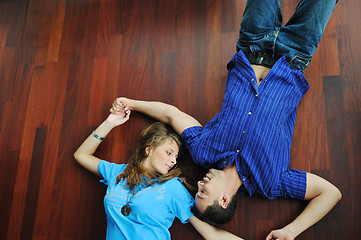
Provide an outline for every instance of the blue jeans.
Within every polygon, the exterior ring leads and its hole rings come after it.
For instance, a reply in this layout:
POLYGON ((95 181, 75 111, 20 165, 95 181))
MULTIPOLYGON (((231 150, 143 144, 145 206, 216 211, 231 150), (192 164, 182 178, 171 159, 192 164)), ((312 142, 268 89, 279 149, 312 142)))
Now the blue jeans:
POLYGON ((285 26, 281 26, 282 22, 282 15, 279 0, 247 0, 241 24, 239 39, 237 43, 237 51, 242 50, 249 60, 251 64, 259 64, 270 68, 280 57, 285 56, 291 68, 300 70, 302 73, 310 63, 312 57, 323 34, 324 30, 338 0, 301 0, 292 16, 285 26))

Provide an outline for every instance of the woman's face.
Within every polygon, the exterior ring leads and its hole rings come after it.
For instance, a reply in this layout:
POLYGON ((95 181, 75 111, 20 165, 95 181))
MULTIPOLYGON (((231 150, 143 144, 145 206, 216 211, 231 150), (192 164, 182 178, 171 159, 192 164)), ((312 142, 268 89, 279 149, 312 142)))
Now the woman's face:
POLYGON ((164 175, 168 173, 171 168, 176 164, 179 150, 178 144, 172 139, 171 138, 167 138, 162 144, 155 148, 148 147, 146 148, 146 152, 148 155, 144 161, 143 163, 145 168, 149 170, 154 171, 162 175, 164 175))

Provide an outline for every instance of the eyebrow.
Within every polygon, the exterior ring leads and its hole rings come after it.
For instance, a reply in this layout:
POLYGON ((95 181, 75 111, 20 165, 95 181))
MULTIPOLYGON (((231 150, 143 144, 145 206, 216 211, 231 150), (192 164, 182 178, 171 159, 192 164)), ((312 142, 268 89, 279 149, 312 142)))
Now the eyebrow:
MULTIPOLYGON (((168 149, 170 150, 174 153, 176 152, 171 148, 168 149)), ((178 154, 175 155, 178 156, 178 154)))

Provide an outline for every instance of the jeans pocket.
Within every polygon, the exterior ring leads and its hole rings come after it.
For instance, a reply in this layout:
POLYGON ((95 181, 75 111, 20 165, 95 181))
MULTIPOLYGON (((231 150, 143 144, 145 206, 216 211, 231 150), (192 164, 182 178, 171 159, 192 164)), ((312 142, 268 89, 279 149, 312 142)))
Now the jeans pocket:
POLYGON ((296 54, 291 60, 289 63, 289 64, 292 69, 296 69, 302 71, 300 72, 304 72, 305 68, 308 67, 311 61, 311 57, 307 57, 299 54, 296 54))

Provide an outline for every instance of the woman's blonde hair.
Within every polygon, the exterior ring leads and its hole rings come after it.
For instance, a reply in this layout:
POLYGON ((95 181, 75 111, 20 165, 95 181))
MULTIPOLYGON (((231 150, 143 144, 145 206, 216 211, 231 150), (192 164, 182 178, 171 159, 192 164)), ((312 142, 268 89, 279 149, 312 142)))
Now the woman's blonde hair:
POLYGON ((129 160, 129 162, 126 168, 122 173, 117 176, 117 182, 123 180, 127 181, 126 185, 134 192, 134 188, 138 185, 142 185, 146 187, 154 184, 155 183, 162 183, 166 181, 175 177, 180 177, 187 188, 192 189, 194 188, 190 185, 189 185, 182 175, 182 171, 181 168, 174 168, 170 170, 167 174, 163 175, 155 172, 151 172, 143 167, 142 161, 147 157, 146 148, 154 149, 163 144, 165 140, 170 139, 174 140, 177 144, 181 153, 182 142, 180 138, 171 128, 160 122, 155 122, 143 130, 140 137, 140 141, 138 146, 134 153, 129 160))

